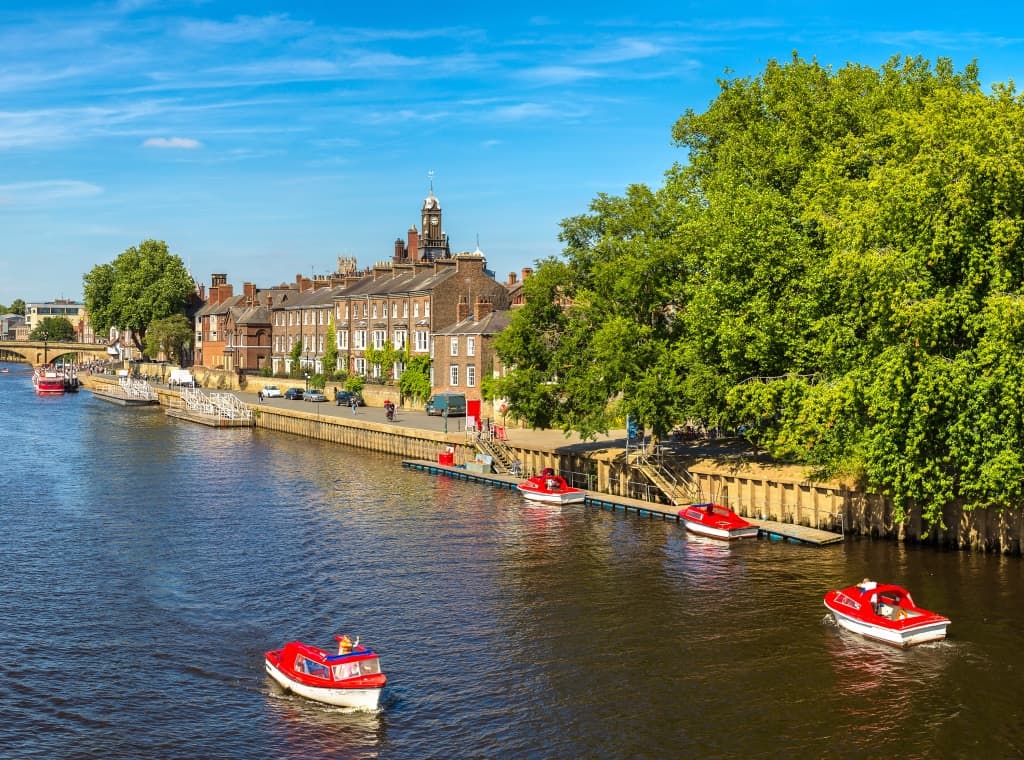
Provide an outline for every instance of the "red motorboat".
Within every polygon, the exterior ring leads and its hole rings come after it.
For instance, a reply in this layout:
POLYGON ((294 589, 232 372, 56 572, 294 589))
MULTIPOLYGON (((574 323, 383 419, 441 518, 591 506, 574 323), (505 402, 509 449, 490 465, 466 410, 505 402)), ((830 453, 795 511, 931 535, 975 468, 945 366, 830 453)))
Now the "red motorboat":
POLYGON ((296 641, 287 643, 283 648, 265 652, 265 667, 268 674, 284 688, 307 698, 335 706, 369 709, 377 709, 387 678, 381 671, 378 654, 358 644, 358 636, 354 643, 349 641, 347 636, 335 636, 339 643, 339 654, 332 654, 322 649, 296 641))
POLYGON ((677 513, 687 529, 696 533, 716 538, 729 540, 744 538, 757 538, 759 531, 759 527, 743 519, 730 509, 722 505, 710 503, 690 505, 677 513))
POLYGON ((829 591, 824 598, 824 604, 831 613, 839 626, 869 638, 904 648, 922 643, 944 639, 951 621, 943 616, 916 606, 908 591, 898 585, 877 583, 866 579, 859 584, 839 590, 829 591))
POLYGON ((49 366, 45 366, 35 370, 33 377, 33 383, 35 391, 38 395, 62 395, 66 392, 65 379, 62 373, 49 366))
POLYGON ((564 478, 555 474, 551 467, 543 469, 540 474, 519 483, 517 487, 524 497, 533 501, 554 504, 583 503, 587 495, 584 490, 570 487, 564 478))

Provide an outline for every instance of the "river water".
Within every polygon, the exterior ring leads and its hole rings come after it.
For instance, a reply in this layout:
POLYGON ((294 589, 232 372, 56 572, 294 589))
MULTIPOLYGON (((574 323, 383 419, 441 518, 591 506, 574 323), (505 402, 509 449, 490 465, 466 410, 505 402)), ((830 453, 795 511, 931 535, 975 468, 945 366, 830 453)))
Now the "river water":
POLYGON ((678 524, 590 507, 532 507, 515 493, 405 470, 395 458, 289 436, 250 430, 217 430, 166 418, 160 409, 123 409, 84 392, 59 398, 36 398, 24 367, 0 364, 0 429, 2 433, 0 570, 6 585, 0 602, 0 756, 7 758, 495 758, 940 757, 1024 757, 1022 563, 1018 558, 937 551, 866 539, 821 549, 763 539, 732 546, 690 536, 678 524), (343 631, 378 649, 390 681, 377 714, 328 708, 282 693, 263 672, 263 652, 296 638, 326 647, 343 631), (949 640, 903 651, 869 643, 840 631, 826 619, 822 595, 866 576, 906 584, 919 603, 952 617, 949 640))

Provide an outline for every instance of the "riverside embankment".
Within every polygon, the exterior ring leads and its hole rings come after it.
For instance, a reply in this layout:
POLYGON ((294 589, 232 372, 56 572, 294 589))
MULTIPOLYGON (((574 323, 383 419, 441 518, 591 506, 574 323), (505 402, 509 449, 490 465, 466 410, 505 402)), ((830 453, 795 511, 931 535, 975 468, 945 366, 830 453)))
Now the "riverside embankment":
MULTIPOLYGON (((1024 522, 1020 509, 966 511, 954 503, 944 510, 943 526, 926 529, 919 515, 912 511, 907 520, 896 522, 892 503, 883 496, 866 493, 840 481, 812 481, 799 466, 783 466, 750 458, 717 441, 667 444, 662 451, 665 463, 674 468, 687 470, 702 498, 726 503, 745 516, 860 535, 923 543, 943 547, 1020 555, 1024 522)), ((256 427, 388 454, 404 459, 436 460, 440 452, 453 451, 456 465, 472 461, 478 452, 457 418, 445 422, 415 410, 400 409, 397 421, 387 423, 378 407, 363 407, 355 412, 329 404, 305 404, 276 398, 259 404, 255 392, 233 391, 254 410, 256 427)), ((564 473, 572 473, 584 488, 602 493, 657 502, 666 500, 641 471, 627 462, 625 431, 615 431, 594 441, 584 441, 557 431, 508 428, 506 442, 527 473, 551 466, 564 473)), ((177 391, 157 386, 161 405, 168 406, 179 397, 177 391)), ((116 381, 110 375, 84 376, 85 388, 116 381)))

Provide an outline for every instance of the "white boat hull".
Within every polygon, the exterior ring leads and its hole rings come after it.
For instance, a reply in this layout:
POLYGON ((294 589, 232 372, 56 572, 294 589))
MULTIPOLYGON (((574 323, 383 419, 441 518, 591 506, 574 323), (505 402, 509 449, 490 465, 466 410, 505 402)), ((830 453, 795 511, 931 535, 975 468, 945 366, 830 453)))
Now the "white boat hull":
POLYGON ((731 529, 731 530, 717 528, 683 519, 686 528, 691 531, 698 534, 720 539, 729 540, 745 538, 757 538, 759 531, 758 527, 754 525, 748 527, 731 529))
POLYGON ((372 710, 378 709, 383 688, 356 688, 346 689, 319 687, 312 687, 302 683, 294 681, 269 662, 265 660, 266 672, 282 687, 306 698, 334 706, 352 708, 372 710))
POLYGON ((585 494, 583 491, 561 492, 548 492, 534 491, 521 488, 518 488, 521 494, 526 498, 536 502, 561 505, 575 503, 581 503, 585 501, 585 494))
POLYGON ((879 641, 901 647, 907 647, 932 641, 942 640, 946 638, 946 630, 950 621, 946 620, 933 621, 929 623, 913 627, 907 627, 897 630, 864 622, 844 614, 826 605, 839 626, 854 633, 879 641))

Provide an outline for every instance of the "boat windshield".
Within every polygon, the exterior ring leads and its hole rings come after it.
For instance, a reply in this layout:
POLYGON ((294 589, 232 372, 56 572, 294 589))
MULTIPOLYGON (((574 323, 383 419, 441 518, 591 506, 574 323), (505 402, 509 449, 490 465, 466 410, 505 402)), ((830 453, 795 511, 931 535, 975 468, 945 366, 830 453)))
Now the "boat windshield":
POLYGON ((368 659, 336 664, 332 667, 334 679, 339 680, 380 673, 379 659, 375 658, 368 659))
POLYGON ((296 672, 302 673, 327 680, 331 677, 327 666, 302 655, 297 655, 296 658, 294 668, 296 672))

